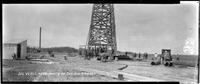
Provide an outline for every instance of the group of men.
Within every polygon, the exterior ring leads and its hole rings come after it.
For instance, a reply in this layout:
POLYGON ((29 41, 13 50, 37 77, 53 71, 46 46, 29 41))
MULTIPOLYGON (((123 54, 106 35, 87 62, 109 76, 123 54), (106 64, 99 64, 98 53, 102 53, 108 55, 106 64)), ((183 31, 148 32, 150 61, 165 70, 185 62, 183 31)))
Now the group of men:
POLYGON ((148 59, 148 54, 146 53, 142 54, 140 53, 136 54, 138 53, 133 53, 133 57, 136 58, 148 59))
POLYGON ((112 54, 114 53, 114 50, 111 50, 109 51, 106 46, 102 46, 100 47, 88 47, 88 49, 81 49, 79 53, 81 55, 85 57, 85 59, 89 59, 94 57, 98 57, 102 55, 102 53, 107 53, 108 56, 109 53, 112 54))

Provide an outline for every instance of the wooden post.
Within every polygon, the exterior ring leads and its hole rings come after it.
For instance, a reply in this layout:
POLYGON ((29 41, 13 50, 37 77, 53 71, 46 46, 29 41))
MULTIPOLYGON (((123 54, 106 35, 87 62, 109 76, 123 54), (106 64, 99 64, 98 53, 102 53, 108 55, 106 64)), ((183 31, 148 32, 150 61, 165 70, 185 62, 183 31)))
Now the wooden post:
POLYGON ((120 80, 124 80, 123 74, 118 74, 118 79, 120 80))
POLYGON ((67 60, 67 56, 64 56, 64 59, 67 60))

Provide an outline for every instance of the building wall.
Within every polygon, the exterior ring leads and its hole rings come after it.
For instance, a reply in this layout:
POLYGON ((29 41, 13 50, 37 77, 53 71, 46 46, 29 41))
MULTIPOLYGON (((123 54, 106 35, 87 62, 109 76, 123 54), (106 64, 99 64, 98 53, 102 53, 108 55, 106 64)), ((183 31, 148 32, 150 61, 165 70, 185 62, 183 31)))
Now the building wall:
POLYGON ((20 53, 21 51, 21 56, 20 54, 21 59, 25 59, 25 58, 27 55, 27 40, 24 41, 20 43, 21 48, 20 53))
POLYGON ((19 43, 5 43, 3 46, 3 54, 2 52, 3 56, 3 59, 13 59, 12 55, 13 56, 15 53, 17 56, 17 51, 20 51, 20 57, 19 55, 20 58, 18 59, 25 59, 25 58, 27 55, 27 40, 23 41, 19 43), (16 50, 18 49, 17 46, 18 45, 20 45, 21 49, 20 47, 20 50, 16 50))
POLYGON ((14 59, 11 57, 15 54, 17 54, 17 45, 13 44, 5 44, 7 45, 3 45, 3 54, 2 52, 3 56, 3 59, 14 59))

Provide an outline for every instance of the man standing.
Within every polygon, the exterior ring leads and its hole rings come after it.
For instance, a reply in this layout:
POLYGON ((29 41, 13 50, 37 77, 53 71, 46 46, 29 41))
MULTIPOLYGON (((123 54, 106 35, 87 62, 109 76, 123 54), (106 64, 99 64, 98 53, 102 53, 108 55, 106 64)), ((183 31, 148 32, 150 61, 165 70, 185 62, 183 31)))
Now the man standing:
POLYGON ((154 56, 156 59, 158 55, 157 54, 156 52, 154 55, 154 56))
POLYGON ((156 66, 157 65, 161 63, 161 57, 157 55, 159 54, 155 53, 154 55, 155 59, 154 58, 155 62, 156 66))

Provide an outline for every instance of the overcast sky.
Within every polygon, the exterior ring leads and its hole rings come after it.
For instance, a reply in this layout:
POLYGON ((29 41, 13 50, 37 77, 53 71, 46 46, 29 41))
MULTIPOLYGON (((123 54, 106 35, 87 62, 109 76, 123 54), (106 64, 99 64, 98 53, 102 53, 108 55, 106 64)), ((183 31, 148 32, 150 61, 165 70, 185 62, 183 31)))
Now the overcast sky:
MULTIPOLYGON (((185 54, 197 54, 198 42, 197 27, 198 19, 197 15, 198 11, 198 6, 190 4, 171 4, 166 5, 152 4, 148 4, 143 5, 139 4, 114 4, 116 28, 117 47, 119 51, 124 51, 156 53, 161 53, 161 49, 170 48, 172 51, 172 53, 185 54)), ((28 39, 28 45, 38 47, 39 33, 39 27, 42 26, 42 47, 53 47, 68 46, 76 48, 79 48, 79 45, 85 45, 89 29, 92 11, 92 4, 16 4, 3 4, 3 41, 11 41, 17 39, 28 39)))

